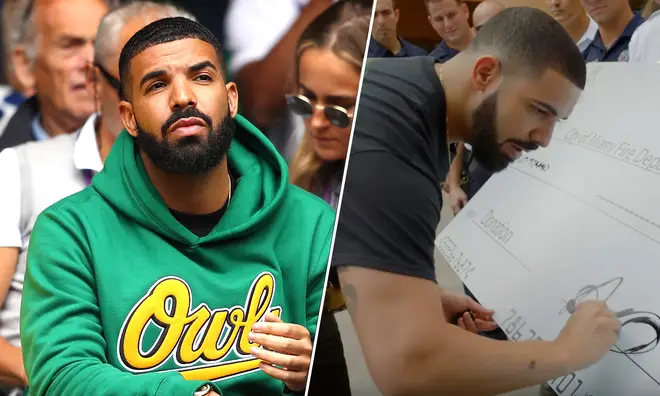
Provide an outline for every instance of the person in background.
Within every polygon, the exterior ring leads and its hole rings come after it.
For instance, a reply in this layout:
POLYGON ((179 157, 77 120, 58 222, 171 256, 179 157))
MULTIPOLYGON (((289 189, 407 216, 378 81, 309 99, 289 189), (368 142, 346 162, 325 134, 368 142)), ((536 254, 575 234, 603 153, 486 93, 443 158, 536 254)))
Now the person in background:
POLYGON ((640 14, 633 13, 628 0, 581 0, 584 7, 590 18, 598 24, 598 30, 594 38, 583 52, 584 62, 627 62, 629 58, 629 43, 635 31, 644 21, 640 14))
POLYGON ((27 386, 20 347, 19 315, 27 253, 33 226, 38 216, 44 209, 60 200, 85 188, 91 181, 92 176, 100 170, 115 140, 124 128, 119 113, 118 62, 121 49, 128 39, 141 28, 158 19, 174 16, 193 17, 187 13, 170 6, 151 2, 138 1, 116 9, 105 16, 101 22, 95 43, 94 56, 95 73, 94 84, 100 105, 99 112, 91 115, 79 131, 38 142, 30 142, 0 151, 0 185, 4 186, 0 207, 0 383, 7 387, 17 386, 21 388, 27 386))
POLYGON ((446 62, 468 46, 475 34, 474 29, 470 26, 469 21, 470 12, 467 4, 460 0, 425 0, 425 4, 428 12, 428 19, 432 27, 442 39, 441 43, 432 51, 428 55, 442 63, 446 62))
POLYGON ((630 62, 660 63, 660 0, 648 0, 641 14, 646 21, 636 30, 631 39, 630 46, 630 62))
POLYGON ((546 5, 551 14, 566 30, 576 43, 581 52, 585 51, 589 45, 594 39, 598 30, 598 24, 592 19, 587 14, 580 0, 546 0, 546 5))
POLYGON ((241 113, 263 131, 286 160, 290 160, 297 147, 304 130, 303 121, 288 110, 285 98, 293 69, 293 56, 296 44, 302 32, 312 20, 332 4, 332 0, 232 0, 226 18, 226 47, 231 53, 228 68, 229 73, 235 80, 241 92, 241 113))
POLYGON ((252 124, 238 114, 238 92, 234 83, 225 81, 222 46, 209 30, 188 18, 163 18, 139 30, 124 46, 119 59, 120 115, 126 131, 119 136, 100 173, 95 176, 90 187, 59 202, 42 212, 34 227, 29 251, 21 313, 21 338, 30 394, 126 394, 203 395, 234 394, 277 395, 305 390, 311 358, 313 336, 317 326, 334 223, 334 211, 318 198, 290 184, 286 164, 268 141, 252 124))
POLYGON ((484 24, 494 16, 503 11, 506 7, 497 1, 493 0, 485 0, 478 3, 472 13, 472 24, 477 32, 481 27, 484 24))
POLYGON ((16 45, 15 40, 19 26, 20 16, 16 15, 16 11, 18 2, 15 0, 10 1, 2 2, 2 19, 1 23, 2 37, 2 50, 1 54, 3 57, 1 64, 4 66, 3 71, 7 85, 0 86, 0 137, 2 134, 7 124, 18 108, 23 102, 26 97, 31 97, 34 93, 34 86, 22 86, 17 79, 11 63, 11 54, 16 45))
POLYGON ((87 68, 93 57, 93 42, 101 19, 109 10, 109 1, 95 0, 53 0, 49 1, 27 0, 17 0, 17 14, 20 14, 20 27, 16 33, 16 45, 12 51, 12 69, 21 86, 34 87, 36 94, 21 105, 8 123, 0 139, 0 150, 33 140, 41 140, 78 130, 95 110, 95 102, 91 82, 88 77, 87 68))
MULTIPOLYGON (((297 47, 295 62, 295 93, 287 97, 291 110, 304 118, 306 131, 299 148, 290 165, 291 182, 320 197, 333 207, 337 208, 350 137, 352 118, 358 93, 361 69, 369 34, 369 22, 372 6, 369 2, 342 0, 336 3, 312 22, 302 35, 297 47)), ((337 282, 336 272, 331 271, 329 283, 319 329, 309 391, 310 395, 329 395, 346 396, 351 394, 348 374, 341 337, 334 313, 345 308, 337 282)))
POLYGON ((397 26, 401 11, 397 8, 395 0, 376 0, 372 32, 368 48, 368 57, 372 58, 383 57, 399 57, 422 56, 427 55, 427 52, 421 48, 414 45, 397 35, 397 26))

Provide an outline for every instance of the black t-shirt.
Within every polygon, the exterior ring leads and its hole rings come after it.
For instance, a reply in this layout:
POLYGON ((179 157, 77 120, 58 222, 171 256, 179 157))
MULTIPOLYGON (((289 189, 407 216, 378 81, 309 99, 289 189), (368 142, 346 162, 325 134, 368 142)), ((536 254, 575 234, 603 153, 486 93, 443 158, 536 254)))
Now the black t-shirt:
POLYGON ((332 266, 359 266, 436 281, 433 252, 436 228, 439 222, 442 205, 441 181, 445 179, 449 168, 449 157, 446 132, 446 107, 444 90, 434 69, 435 60, 430 57, 368 59, 365 69, 349 162, 340 211, 332 261, 332 266))
MULTIPOLYGON (((218 223, 224 214, 229 204, 229 199, 218 211, 207 214, 191 214, 169 209, 174 218, 194 234, 201 238, 209 234, 218 223)), ((232 196, 236 188, 237 181, 233 176, 231 171, 230 173, 232 196)))

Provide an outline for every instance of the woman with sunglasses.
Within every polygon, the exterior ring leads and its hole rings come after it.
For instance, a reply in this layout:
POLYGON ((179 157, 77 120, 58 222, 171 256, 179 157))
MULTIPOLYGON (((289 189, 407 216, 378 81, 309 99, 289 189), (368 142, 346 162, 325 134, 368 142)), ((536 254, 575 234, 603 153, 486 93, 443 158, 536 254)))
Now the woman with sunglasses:
MULTIPOLYGON (((349 145, 353 114, 358 93, 362 64, 367 44, 372 1, 354 1, 346 0, 336 2, 310 24, 301 36, 296 49, 294 74, 295 93, 287 96, 288 104, 293 112, 303 117, 305 122, 305 133, 290 166, 292 183, 321 197, 336 209, 338 202, 345 161, 349 145)), ((331 272, 322 317, 318 330, 315 356, 309 391, 309 395, 350 395, 350 387, 341 338, 334 313, 345 308, 338 288, 336 275, 331 272)))

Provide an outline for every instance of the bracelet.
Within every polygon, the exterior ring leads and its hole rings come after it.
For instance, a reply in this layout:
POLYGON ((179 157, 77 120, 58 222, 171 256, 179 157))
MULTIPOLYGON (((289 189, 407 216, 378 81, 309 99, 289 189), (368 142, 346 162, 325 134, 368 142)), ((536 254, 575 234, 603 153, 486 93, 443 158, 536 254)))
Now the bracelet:
POLYGON ((212 387, 208 384, 206 384, 201 387, 195 392, 194 392, 193 396, 205 396, 209 394, 212 390, 212 387))

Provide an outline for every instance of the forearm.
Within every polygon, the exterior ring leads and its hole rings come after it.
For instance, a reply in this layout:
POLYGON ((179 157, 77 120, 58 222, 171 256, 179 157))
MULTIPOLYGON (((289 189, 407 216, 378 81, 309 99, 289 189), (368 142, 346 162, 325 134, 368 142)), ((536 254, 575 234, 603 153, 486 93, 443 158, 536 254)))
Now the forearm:
POLYGON ((23 364, 21 349, 12 345, 4 338, 0 337, 0 383, 12 386, 23 388, 27 386, 27 381, 23 364))
POLYGON ((448 175, 447 179, 447 183, 450 189, 459 188, 461 180, 461 174, 463 170, 463 164, 465 152, 465 148, 463 143, 459 143, 457 148, 457 152, 455 157, 451 164, 448 175))
POLYGON ((570 370, 566 363, 567 358, 562 355, 552 342, 542 341, 509 342, 493 340, 470 333, 455 326, 445 324, 443 329, 428 329, 426 336, 433 341, 417 345, 405 346, 402 351, 403 358, 399 364, 406 371, 395 376, 390 376, 390 380, 400 382, 389 385, 393 395, 458 394, 471 396, 493 395, 531 386, 567 374, 570 370))
POLYGON ((294 58, 297 41, 304 30, 330 3, 322 3, 314 1, 304 8, 296 21, 278 43, 264 59, 247 65, 237 72, 236 78, 241 94, 242 111, 245 116, 260 127, 268 126, 274 122, 286 106, 285 96, 287 92, 287 84, 290 80, 292 71, 294 67, 294 58))
POLYGON ((514 342, 498 341, 477 335, 450 324, 445 319, 441 291, 436 284, 427 280, 356 267, 340 268, 339 276, 350 313, 372 377, 381 392, 387 396, 409 396, 438 394, 475 396, 494 395, 534 385, 567 374, 574 368, 568 365, 569 358, 553 342, 537 341, 514 342))

